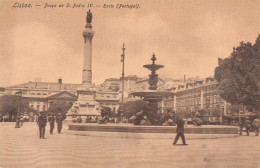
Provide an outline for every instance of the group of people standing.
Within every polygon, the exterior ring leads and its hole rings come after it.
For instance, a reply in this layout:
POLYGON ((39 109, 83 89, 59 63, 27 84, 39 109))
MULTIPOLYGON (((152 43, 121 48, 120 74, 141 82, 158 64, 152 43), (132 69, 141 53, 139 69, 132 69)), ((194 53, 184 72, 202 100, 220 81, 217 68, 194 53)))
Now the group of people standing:
POLYGON ((241 121, 240 128, 240 135, 242 135, 243 130, 244 126, 247 134, 248 137, 249 135, 249 133, 252 128, 254 129, 256 137, 257 136, 259 135, 260 121, 260 119, 256 118, 253 120, 253 122, 248 118, 247 117, 245 121, 243 120, 241 121))
MULTIPOLYGON (((52 136, 53 132, 53 131, 55 127, 55 121, 56 119, 57 127, 58 134, 60 134, 62 129, 62 121, 63 119, 61 113, 58 113, 58 114, 56 117, 53 112, 50 112, 48 117, 48 121, 50 125, 50 133, 52 136)), ((45 129, 47 122, 47 118, 44 113, 43 111, 41 112, 40 113, 40 117, 39 115, 37 123, 39 128, 39 133, 40 139, 44 139, 45 133, 45 129)))

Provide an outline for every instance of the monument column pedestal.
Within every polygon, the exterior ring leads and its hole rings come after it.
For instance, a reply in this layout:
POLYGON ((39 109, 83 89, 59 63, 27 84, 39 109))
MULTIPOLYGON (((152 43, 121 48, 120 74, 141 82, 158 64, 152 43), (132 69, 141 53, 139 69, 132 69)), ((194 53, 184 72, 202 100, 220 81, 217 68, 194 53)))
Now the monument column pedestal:
POLYGON ((72 107, 67 114, 68 118, 68 120, 72 120, 73 116, 81 116, 81 117, 84 123, 87 116, 99 116, 100 114, 99 108, 99 104, 95 99, 96 93, 96 89, 92 84, 92 39, 94 35, 94 31, 92 31, 92 24, 91 26, 92 18, 92 14, 89 9, 87 14, 87 18, 86 19, 87 23, 83 32, 84 42, 84 60, 83 64, 82 81, 82 86, 78 88, 77 89, 78 100, 74 103, 72 107))

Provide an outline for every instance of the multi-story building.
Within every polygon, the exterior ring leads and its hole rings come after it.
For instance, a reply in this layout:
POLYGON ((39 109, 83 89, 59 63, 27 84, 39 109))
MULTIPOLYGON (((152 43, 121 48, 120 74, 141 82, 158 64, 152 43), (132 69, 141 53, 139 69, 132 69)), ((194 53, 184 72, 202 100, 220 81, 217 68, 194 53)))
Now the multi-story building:
MULTIPOLYGON (((135 82, 133 86, 131 91, 135 92, 136 91, 149 90, 150 85, 149 84, 149 79, 147 78, 143 78, 145 79, 141 79, 135 82)), ((158 77, 158 82, 157 86, 158 86, 157 90, 165 90, 165 83, 163 79, 159 78, 158 77)))
POLYGON ((99 104, 101 107, 104 106, 111 108, 112 112, 116 113, 117 112, 119 107, 119 103, 120 97, 119 92, 105 91, 100 91, 96 93, 95 99, 99 104))
MULTIPOLYGON (((22 97, 29 100, 29 106, 33 109, 37 111, 45 111, 49 110, 50 104, 53 102, 60 100, 67 101, 72 104, 79 99, 79 100, 87 98, 86 95, 83 98, 82 96, 80 88, 82 87, 82 84, 77 84, 63 83, 60 78, 57 83, 45 82, 30 82, 7 87, 0 90, 0 95, 12 95, 20 91, 22 92, 22 97)), ((119 92, 116 92, 109 90, 104 89, 102 90, 95 91, 93 101, 98 103, 102 106, 106 106, 111 108, 112 110, 117 111, 119 104, 119 92)), ((98 111, 101 109, 96 109, 94 110, 98 111)), ((81 105, 83 104, 78 104, 81 105)))
POLYGON ((75 101, 75 97, 77 97, 77 88, 81 85, 79 84, 74 84, 62 83, 62 79, 59 79, 57 83, 45 82, 30 82, 7 87, 5 89, 5 94, 9 95, 11 94, 12 95, 20 91, 22 92, 22 97, 29 100, 29 106, 33 109, 39 111, 44 111, 48 110, 50 105, 51 101, 59 99, 64 99, 65 97, 67 101, 71 100, 71 104, 75 101))
POLYGON ((106 90, 108 90, 115 91, 115 92, 119 91, 120 87, 120 80, 116 78, 109 78, 105 80, 103 84, 101 84, 101 87, 106 90))
MULTIPOLYGON (((124 97, 128 97, 129 93, 133 92, 135 87, 136 82, 141 79, 134 75, 132 76, 128 76, 124 77, 124 88, 123 93, 124 91, 124 97)), ((122 95, 122 76, 120 79, 120 91, 122 95)))
MULTIPOLYGON (((210 122, 215 122, 222 121, 222 116, 232 116, 237 115, 237 109, 236 109, 220 97, 218 89, 218 83, 213 77, 209 77, 203 80, 197 80, 193 82, 187 82, 171 89, 175 94, 174 98, 164 100, 164 108, 172 108, 178 113, 185 112, 191 114, 191 115, 200 110, 204 111, 210 122)), ((242 115, 246 113, 245 107, 239 107, 240 113, 242 115)))
POLYGON ((216 109, 220 110, 220 114, 227 114, 227 109, 226 102, 222 99, 220 98, 219 93, 217 88, 218 84, 214 78, 209 77, 204 80, 195 81, 194 83, 186 83, 186 85, 179 86, 176 91, 176 105, 177 111, 185 110, 190 112, 194 111, 198 111, 200 109, 204 109, 210 113, 211 114, 216 109))

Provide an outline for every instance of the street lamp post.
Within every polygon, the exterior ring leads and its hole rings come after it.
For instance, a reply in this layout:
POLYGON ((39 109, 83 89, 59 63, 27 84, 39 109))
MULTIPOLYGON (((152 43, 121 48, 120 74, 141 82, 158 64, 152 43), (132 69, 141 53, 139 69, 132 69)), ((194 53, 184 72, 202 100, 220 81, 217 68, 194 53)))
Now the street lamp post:
POLYGON ((16 123, 15 128, 20 128, 20 104, 22 93, 20 89, 19 91, 14 94, 17 94, 18 96, 18 105, 17 112, 16 123))
POLYGON ((124 69, 125 55, 125 51, 124 42, 123 45, 123 49, 122 47, 123 53, 121 56, 122 68, 122 98, 121 102, 123 105, 124 99, 123 101, 124 97, 124 77, 125 73, 124 75, 124 69))

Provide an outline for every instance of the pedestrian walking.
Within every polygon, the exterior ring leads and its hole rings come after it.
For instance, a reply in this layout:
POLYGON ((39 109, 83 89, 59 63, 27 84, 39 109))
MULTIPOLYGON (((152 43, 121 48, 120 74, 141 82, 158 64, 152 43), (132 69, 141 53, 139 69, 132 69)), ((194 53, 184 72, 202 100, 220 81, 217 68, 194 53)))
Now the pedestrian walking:
POLYGON ((179 118, 177 120, 177 125, 176 132, 177 134, 173 143, 173 145, 177 145, 176 144, 180 136, 182 139, 182 141, 183 145, 187 145, 185 140, 184 131, 184 123, 185 123, 183 119, 179 118))
POLYGON ((249 136, 249 132, 251 128, 251 122, 248 117, 245 122, 245 126, 247 134, 247 136, 249 136))
POLYGON ((253 121, 253 125, 255 130, 255 136, 258 136, 259 134, 260 123, 260 119, 258 118, 257 118, 253 121))
MULTIPOLYGON (((240 122, 239 123, 240 133, 241 137, 242 135, 244 124, 244 120, 242 118, 240 122)), ((233 125, 233 124, 232 123, 232 125, 233 125)))
POLYGON ((37 123, 39 127, 40 139, 44 139, 45 132, 45 128, 47 120, 45 116, 43 111, 41 111, 40 113, 40 117, 39 115, 37 123))
POLYGON ((53 134, 53 131, 55 127, 55 117, 53 112, 50 112, 49 116, 48 117, 48 121, 50 125, 50 134, 53 134))
POLYGON ((24 122, 24 118, 25 120, 23 112, 20 116, 20 126, 23 126, 24 122))
POLYGON ((60 134, 62 129, 62 117, 60 112, 56 117, 56 121, 57 125, 58 134, 60 134))

